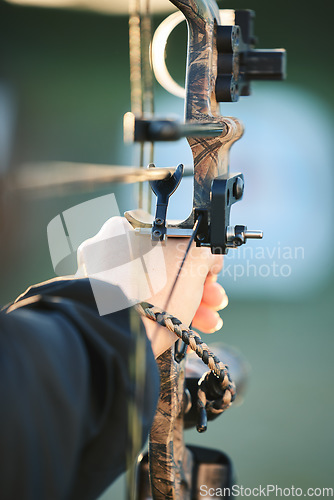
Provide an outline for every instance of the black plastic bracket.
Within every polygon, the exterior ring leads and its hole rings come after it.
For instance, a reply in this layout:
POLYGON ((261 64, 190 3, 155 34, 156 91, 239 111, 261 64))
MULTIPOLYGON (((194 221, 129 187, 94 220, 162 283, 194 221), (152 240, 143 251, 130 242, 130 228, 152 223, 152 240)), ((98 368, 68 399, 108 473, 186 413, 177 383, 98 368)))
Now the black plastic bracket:
POLYGON ((238 174, 229 174, 217 177, 213 180, 211 190, 211 209, 207 210, 195 209, 195 220, 201 215, 201 221, 198 230, 196 240, 196 246, 210 246, 213 254, 227 254, 229 248, 227 238, 227 230, 230 225, 230 211, 233 204, 242 199, 244 187, 244 176, 239 172, 238 174))
POLYGON ((215 178, 212 183, 211 194, 210 232, 210 243, 212 254, 227 254, 228 249, 227 244, 227 229, 230 224, 230 211, 233 204, 242 199, 243 194, 244 178, 241 173, 238 174, 229 174, 215 178))

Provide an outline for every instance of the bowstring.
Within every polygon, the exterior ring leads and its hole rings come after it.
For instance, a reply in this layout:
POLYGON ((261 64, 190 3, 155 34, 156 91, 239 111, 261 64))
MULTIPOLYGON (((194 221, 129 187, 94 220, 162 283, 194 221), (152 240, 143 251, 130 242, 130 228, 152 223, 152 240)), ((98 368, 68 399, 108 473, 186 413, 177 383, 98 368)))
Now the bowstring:
MULTIPOLYGON (((130 0, 129 11, 129 44, 131 112, 137 116, 141 117, 145 114, 153 115, 154 109, 153 78, 150 61, 151 40, 152 36, 151 29, 150 0, 130 0)), ((143 390, 145 386, 146 360, 146 336, 142 335, 142 323, 137 313, 131 308, 130 313, 130 333, 135 337, 132 343, 134 347, 130 352, 128 361, 130 378, 133 392, 128 401, 128 447, 126 455, 127 466, 126 481, 126 499, 132 500, 137 497, 136 491, 137 481, 136 475, 137 455, 142 443, 142 426, 144 395, 143 390)), ((139 146, 139 167, 144 168, 146 158, 148 163, 153 163, 154 157, 154 150, 153 143, 149 143, 149 153, 143 142, 139 146)), ((139 183, 138 202, 139 208, 143 208, 143 183, 139 183)), ((151 209, 151 189, 148 190, 148 213, 151 209)))
MULTIPOLYGON (((148 116, 153 117, 154 113, 154 92, 153 75, 151 61, 152 20, 150 10, 150 0, 144 0, 144 6, 141 21, 141 33, 142 37, 141 50, 142 78, 142 114, 148 116)), ((142 143, 143 154, 142 165, 144 166, 145 158, 147 164, 154 162, 154 143, 151 142, 147 145, 146 152, 144 143, 142 143)), ((147 199, 147 211, 151 213, 152 195, 152 190, 148 186, 147 199)))
POLYGON ((176 288, 177 283, 181 274, 183 267, 192 245, 195 239, 202 219, 202 215, 199 215, 194 225, 187 247, 180 264, 175 278, 172 286, 166 301, 164 308, 165 311, 168 311, 168 307, 170 303, 172 297, 176 288))
MULTIPOLYGON (((154 115, 154 89, 151 57, 152 23, 150 9, 150 0, 130 0, 129 13, 129 41, 131 104, 131 112, 137 116, 141 117, 154 115)), ((141 142, 139 145, 139 167, 142 168, 146 165, 154 162, 154 147, 153 142, 147 143, 141 142)), ((143 185, 139 184, 138 202, 139 208, 143 208, 143 197, 144 199, 143 185)), ((151 211, 152 196, 150 188, 147 192, 147 212, 151 211)))
MULTIPOLYGON (((141 4, 140 0, 130 0, 129 7, 129 51, 130 73, 130 90, 131 112, 137 116, 142 116, 143 112, 142 76, 142 59, 141 55, 142 51, 141 28, 141 4)), ((142 208, 143 204, 143 188, 141 184, 139 184, 139 208, 142 208)), ((143 167, 143 143, 140 142, 139 167, 143 167)))
MULTIPOLYGON (((171 300, 176 288, 176 286, 180 276, 187 257, 198 232, 199 227, 202 219, 202 215, 199 215, 193 227, 191 235, 186 249, 181 262, 178 268, 174 281, 167 298, 165 303, 164 310, 166 312, 168 312, 168 308, 171 300)), ((155 331, 155 335, 157 333, 160 327, 158 323, 155 331)))

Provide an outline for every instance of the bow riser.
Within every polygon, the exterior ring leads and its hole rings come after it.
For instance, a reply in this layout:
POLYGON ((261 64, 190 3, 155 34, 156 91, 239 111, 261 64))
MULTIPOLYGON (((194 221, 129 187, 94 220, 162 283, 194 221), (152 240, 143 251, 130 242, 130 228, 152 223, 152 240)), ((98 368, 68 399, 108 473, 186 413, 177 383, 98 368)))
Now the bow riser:
POLYGON ((188 28, 187 66, 185 88, 186 88, 185 111, 185 121, 199 121, 203 123, 207 122, 212 123, 214 117, 218 117, 219 113, 219 109, 215 96, 215 83, 217 75, 216 25, 219 24, 219 11, 215 3, 208 0, 182 2, 177 0, 170 0, 184 15, 186 19, 188 28))
MULTIPOLYGON (((210 226, 211 187, 214 179, 219 176, 227 174, 229 169, 229 151, 233 143, 237 141, 243 134, 243 126, 239 119, 221 117, 219 111, 219 105, 216 100, 215 91, 217 75, 217 26, 220 21, 220 15, 216 2, 211 0, 189 1, 170 0, 185 16, 188 29, 187 66, 186 74, 185 123, 220 125, 224 131, 218 137, 186 137, 192 151, 194 167, 193 208, 187 220, 167 224, 166 235, 171 236, 190 236, 195 222, 197 210, 204 210, 208 212, 207 222, 210 226)), ((126 216, 133 226, 143 231, 151 231, 153 219, 150 215, 135 210, 127 212, 126 216)))
MULTIPOLYGON (((195 210, 200 209, 209 210, 211 203, 211 190, 212 182, 216 177, 227 174, 229 170, 229 154, 231 146, 243 135, 243 126, 241 122, 234 118, 223 118, 228 127, 228 131, 227 135, 223 137, 202 139, 200 138, 187 138, 192 151, 194 162, 194 185, 193 212, 190 218, 186 221, 180 224, 180 227, 193 227, 194 223, 195 210)), ((210 223, 210 217, 208 222, 210 223)))
POLYGON ((183 431, 184 430, 183 413, 185 401, 185 385, 184 362, 178 363, 174 360, 174 347, 162 354, 157 360, 160 373, 160 380, 161 384, 160 395, 156 413, 151 430, 149 443, 150 477, 152 496, 155 500, 165 500, 190 499, 190 495, 192 483, 192 458, 190 453, 185 447, 183 431))

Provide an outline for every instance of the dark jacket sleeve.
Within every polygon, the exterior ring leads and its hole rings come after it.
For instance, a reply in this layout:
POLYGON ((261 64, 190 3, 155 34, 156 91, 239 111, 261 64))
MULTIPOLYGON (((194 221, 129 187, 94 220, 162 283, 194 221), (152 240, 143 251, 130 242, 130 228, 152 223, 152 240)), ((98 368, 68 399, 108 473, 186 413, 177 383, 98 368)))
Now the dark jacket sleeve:
MULTIPOLYGON (((89 280, 71 280, 53 281, 32 288, 12 305, 0 313, 0 494, 2 500, 25 500, 94 499, 125 469, 127 451, 131 445, 131 438, 128 434, 128 405, 130 401, 142 402, 138 409, 143 443, 146 438, 153 419, 159 391, 159 380, 155 360, 141 321, 131 308, 103 316, 98 313, 89 280), (140 387, 129 373, 137 344, 143 345, 141 364, 145 385, 140 387)), ((121 294, 120 290, 115 287, 112 293, 121 294)))

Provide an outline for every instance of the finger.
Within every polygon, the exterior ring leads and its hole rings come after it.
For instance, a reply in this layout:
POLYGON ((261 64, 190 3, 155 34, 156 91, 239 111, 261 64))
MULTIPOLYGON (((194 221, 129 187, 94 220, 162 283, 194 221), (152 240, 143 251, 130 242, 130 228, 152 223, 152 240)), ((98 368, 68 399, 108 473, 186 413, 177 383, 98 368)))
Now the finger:
POLYGON ((217 312, 201 304, 198 309, 193 319, 192 326, 200 330, 205 333, 213 333, 221 329, 223 325, 223 321, 217 312))
POLYGON ((216 310, 216 311, 220 310, 224 308, 228 305, 228 298, 224 289, 219 283, 209 281, 204 284, 203 294, 201 303, 210 307, 216 310))
POLYGON ((223 256, 221 255, 212 255, 212 259, 210 267, 210 273, 218 275, 222 269, 223 265, 223 256))
POLYGON ((209 282, 207 283, 215 282, 217 281, 218 275, 216 274, 212 274, 214 273, 209 272, 206 278, 206 283, 209 282))

